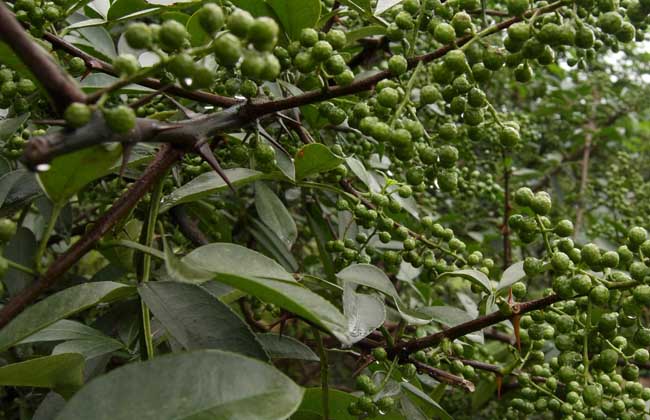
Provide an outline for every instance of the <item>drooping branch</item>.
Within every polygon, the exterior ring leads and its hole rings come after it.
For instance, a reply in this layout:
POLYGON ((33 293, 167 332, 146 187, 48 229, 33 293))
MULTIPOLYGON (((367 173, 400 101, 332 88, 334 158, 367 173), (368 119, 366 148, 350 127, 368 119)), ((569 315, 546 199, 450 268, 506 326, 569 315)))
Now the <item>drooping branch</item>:
POLYGON ((4 2, 0 2, 0 39, 6 43, 30 70, 35 76, 44 88, 56 110, 61 114, 71 102, 85 102, 85 95, 72 79, 58 65, 47 52, 32 40, 30 36, 15 18, 4 2))
POLYGON ((88 252, 92 249, 101 238, 120 220, 128 215, 131 210, 150 189, 154 184, 182 155, 182 151, 169 145, 164 145, 142 175, 128 191, 124 193, 112 207, 76 242, 53 262, 39 279, 10 300, 0 311, 0 328, 8 323, 28 305, 37 299, 42 293, 48 289, 84 256, 88 252))

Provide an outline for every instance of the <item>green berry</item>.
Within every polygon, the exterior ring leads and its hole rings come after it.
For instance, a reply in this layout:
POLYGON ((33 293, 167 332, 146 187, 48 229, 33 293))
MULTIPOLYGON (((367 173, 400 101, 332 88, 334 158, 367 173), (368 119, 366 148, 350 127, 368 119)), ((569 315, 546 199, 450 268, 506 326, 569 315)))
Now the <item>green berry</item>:
POLYGON ((592 302, 597 305, 604 305, 608 302, 610 293, 606 287, 602 285, 598 285, 593 288, 590 292, 589 297, 592 302))
POLYGON ((2 218, 0 221, 0 242, 7 242, 16 234, 17 226, 15 222, 7 218, 2 218))
POLYGON ((383 347, 377 347, 372 350, 372 356, 378 361, 384 361, 387 359, 388 355, 386 351, 383 347))
POLYGON ((223 27, 225 19, 223 11, 221 7, 213 3, 208 3, 203 6, 197 11, 198 19, 200 25, 207 33, 211 34, 217 31, 223 27))
POLYGON ((530 205, 531 209, 538 215, 546 215, 550 212, 552 205, 551 199, 549 194, 543 191, 536 193, 530 205))
POLYGON ((279 32, 279 28, 275 20, 268 17, 260 17, 255 19, 248 31, 248 37, 255 48, 261 51, 268 51, 272 50, 276 43, 279 32))
POLYGON ((597 24, 605 33, 610 34, 614 34, 620 30, 623 23, 623 19, 619 13, 615 11, 611 11, 602 14, 599 16, 597 24))
POLYGON ((403 56, 399 55, 394 55, 389 59, 388 64, 388 68, 391 74, 395 76, 401 75, 407 71, 408 67, 408 62, 403 56))
POLYGON ((312 28, 303 28, 300 34, 299 39, 302 46, 306 47, 310 47, 317 43, 319 39, 318 32, 312 28))
POLYGON ((333 49, 329 42, 323 40, 316 42, 312 48, 311 53, 312 57, 318 62, 322 62, 330 58, 333 52, 333 49))
POLYGON ((224 34, 214 41, 214 53, 215 57, 219 63, 225 66, 230 67, 234 66, 239 60, 242 55, 242 48, 240 40, 235 36, 231 34, 224 34))
POLYGON ((139 63, 137 59, 134 55, 130 54, 121 54, 113 60, 113 66, 116 72, 122 77, 126 76, 130 76, 136 73, 140 69, 139 63))
POLYGON ((434 38, 439 42, 443 44, 449 44, 456 40, 456 34, 455 30, 453 26, 447 23, 439 23, 435 28, 434 34, 434 38))
POLYGON ((125 105, 120 105, 114 108, 104 108, 102 112, 108 126, 112 131, 118 134, 122 134, 126 133, 135 127, 136 119, 135 113, 133 109, 125 105))
POLYGON ((186 28, 182 24, 175 20, 170 19, 163 23, 158 33, 158 39, 162 47, 167 50, 177 50, 181 48, 189 38, 190 36, 186 28))
POLYGON ((506 4, 507 6, 508 12, 510 15, 517 16, 522 15, 529 7, 529 0, 508 0, 506 4))
POLYGON ((138 22, 139 23, 134 23, 129 26, 125 33, 125 38, 130 47, 137 49, 144 49, 149 47, 152 43, 153 35, 150 27, 144 23, 138 22))
POLYGON ((231 13, 227 21, 227 27, 229 31, 237 37, 242 38, 246 38, 249 30, 253 24, 255 20, 252 15, 248 12, 241 9, 237 9, 231 13))
POLYGON ((512 127, 506 126, 500 130, 499 138, 502 145, 507 148, 511 148, 518 144, 520 140, 520 135, 518 130, 512 127))
POLYGON ((340 30, 332 29, 326 34, 325 40, 330 43, 334 50, 339 50, 345 47, 347 40, 346 36, 344 32, 340 30))
POLYGON ((69 126, 75 128, 79 128, 85 125, 91 120, 92 112, 89 106, 85 104, 75 102, 67 107, 64 113, 64 118, 69 126))

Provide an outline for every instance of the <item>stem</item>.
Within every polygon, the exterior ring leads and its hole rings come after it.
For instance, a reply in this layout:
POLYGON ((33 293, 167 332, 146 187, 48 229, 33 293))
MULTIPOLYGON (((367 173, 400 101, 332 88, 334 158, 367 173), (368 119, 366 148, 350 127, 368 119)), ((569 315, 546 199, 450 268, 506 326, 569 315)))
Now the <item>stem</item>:
POLYGON ((321 392, 323 411, 323 420, 329 420, 329 406, 328 369, 328 360, 326 350, 323 344, 322 336, 317 328, 313 328, 313 332, 316 339, 318 352, 319 353, 321 368, 321 386, 322 392, 321 392))
POLYGON ((508 223, 512 207, 510 201, 510 167, 507 163, 507 158, 505 150, 503 152, 504 187, 504 213, 502 230, 504 254, 503 268, 504 270, 511 265, 512 257, 512 252, 510 238, 510 231, 508 223))
POLYGON ((5 262, 6 261, 9 268, 12 268, 34 276, 37 275, 37 272, 21 264, 15 262, 11 260, 5 258, 5 262))
MULTIPOLYGON (((158 216, 163 186, 163 180, 159 179, 152 192, 150 202, 143 241, 146 247, 151 248, 153 241, 155 231, 156 221, 158 216)), ((145 302, 141 298, 142 324, 142 329, 143 339, 146 349, 146 356, 148 360, 153 359, 154 355, 154 347, 153 345, 149 309, 145 302)), ((151 268, 151 254, 145 253, 142 257, 142 272, 141 283, 146 283, 149 281, 151 268)))
POLYGON ((37 273, 41 271, 41 265, 43 256, 47 247, 48 241, 54 229, 59 215, 65 204, 65 203, 58 202, 53 205, 49 220, 40 242, 35 258, 36 269, 37 273))
POLYGON ((165 259, 164 253, 159 250, 133 241, 127 240, 115 240, 111 241, 101 242, 101 247, 123 247, 128 248, 142 252, 144 254, 163 260, 165 259))

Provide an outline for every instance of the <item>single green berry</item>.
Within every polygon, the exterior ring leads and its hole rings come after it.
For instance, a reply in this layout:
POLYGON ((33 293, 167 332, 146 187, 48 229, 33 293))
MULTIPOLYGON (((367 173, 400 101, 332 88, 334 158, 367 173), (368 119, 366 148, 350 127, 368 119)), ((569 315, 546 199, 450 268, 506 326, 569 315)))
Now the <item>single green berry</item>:
POLYGON ((10 219, 6 218, 2 218, 0 221, 0 242, 7 242, 15 235, 17 228, 16 223, 10 219))
POLYGON ((104 108, 102 112, 108 126, 112 131, 119 134, 123 134, 129 131, 135 127, 136 117, 134 110, 126 105, 120 105, 114 108, 104 108))
POLYGON ((196 12, 200 26, 209 34, 211 34, 217 31, 223 27, 225 20, 223 11, 221 7, 216 4, 212 3, 208 3, 203 6, 196 12))
POLYGON ((391 74, 395 76, 401 75, 407 71, 408 67, 408 63, 405 57, 401 55, 394 55, 389 59, 388 64, 388 68, 391 74))
POLYGON ((181 48, 189 38, 190 36, 186 28, 182 24, 175 20, 169 19, 162 24, 158 34, 158 39, 162 47, 167 50, 177 50, 181 48))
POLYGON ((88 105, 81 103, 75 102, 67 107, 64 113, 64 118, 67 124, 74 128, 79 128, 87 124, 90 120, 92 115, 92 111, 88 105))
POLYGON ((231 13, 227 21, 227 27, 229 31, 237 37, 242 38, 246 38, 249 30, 253 24, 255 19, 253 17, 250 13, 241 9, 237 9, 231 13))
POLYGON ((130 25, 125 32, 125 38, 129 46, 135 49, 143 49, 147 48, 151 45, 153 37, 151 29, 148 25, 144 23, 138 22, 130 25))

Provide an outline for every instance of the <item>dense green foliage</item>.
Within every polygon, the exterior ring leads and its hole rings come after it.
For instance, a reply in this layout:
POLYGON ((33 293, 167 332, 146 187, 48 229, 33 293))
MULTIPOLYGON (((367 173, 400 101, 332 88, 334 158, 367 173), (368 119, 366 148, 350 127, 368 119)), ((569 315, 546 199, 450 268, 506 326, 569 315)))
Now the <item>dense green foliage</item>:
POLYGON ((137 0, 15 0, 0 4, 0 301, 0 419, 301 419, 646 418, 650 392, 643 379, 650 371, 650 184, 648 180, 650 90, 646 86, 650 58, 645 41, 650 0, 230 0, 195 1, 137 0))

